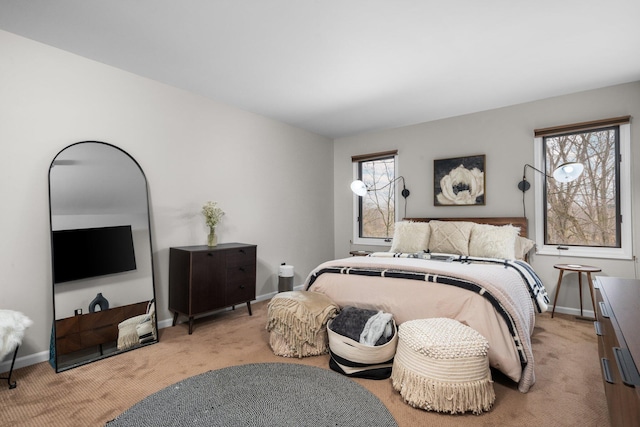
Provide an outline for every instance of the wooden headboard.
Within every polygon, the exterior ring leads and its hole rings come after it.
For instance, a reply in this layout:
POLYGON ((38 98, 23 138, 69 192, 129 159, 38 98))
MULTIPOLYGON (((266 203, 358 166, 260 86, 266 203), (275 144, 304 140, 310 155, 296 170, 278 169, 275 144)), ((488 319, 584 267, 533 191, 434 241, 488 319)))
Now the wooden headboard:
POLYGON ((496 225, 494 226, 511 225, 516 227, 520 227, 520 236, 524 237, 528 237, 527 221, 527 217, 477 217, 475 218, 404 218, 404 220, 418 222, 428 222, 432 220, 445 221, 465 221, 483 224, 496 225))

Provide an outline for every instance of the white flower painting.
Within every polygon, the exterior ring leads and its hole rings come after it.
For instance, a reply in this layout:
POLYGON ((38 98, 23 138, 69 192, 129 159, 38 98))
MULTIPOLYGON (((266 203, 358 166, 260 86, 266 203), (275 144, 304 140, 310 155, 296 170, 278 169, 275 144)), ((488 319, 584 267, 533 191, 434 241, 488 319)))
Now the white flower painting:
POLYGON ((434 163, 434 206, 460 205, 485 205, 485 155, 473 156, 435 160, 434 163))

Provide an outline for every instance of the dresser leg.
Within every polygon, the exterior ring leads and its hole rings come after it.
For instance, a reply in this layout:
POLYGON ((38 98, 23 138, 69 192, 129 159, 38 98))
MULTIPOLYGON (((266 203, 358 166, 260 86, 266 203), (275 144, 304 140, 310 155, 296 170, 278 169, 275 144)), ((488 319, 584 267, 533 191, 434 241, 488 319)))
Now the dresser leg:
POLYGON ((194 318, 195 317, 191 316, 189 318, 189 335, 191 335, 193 330, 193 324, 194 318))
POLYGON ((178 317, 178 312, 177 311, 175 312, 174 313, 173 319, 172 326, 176 326, 178 317))
POLYGON ((252 315, 251 304, 250 306, 250 301, 249 301, 245 304, 247 304, 248 311, 250 316, 252 315))

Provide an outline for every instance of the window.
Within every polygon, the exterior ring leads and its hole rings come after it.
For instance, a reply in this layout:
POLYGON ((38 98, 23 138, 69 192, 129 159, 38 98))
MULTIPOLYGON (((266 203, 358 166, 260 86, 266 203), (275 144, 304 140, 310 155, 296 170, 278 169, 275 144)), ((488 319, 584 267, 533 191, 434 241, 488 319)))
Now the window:
POLYGON ((558 182, 551 178, 537 177, 536 190, 536 239, 540 254, 631 259, 630 168, 630 134, 629 117, 617 118, 540 130, 536 130, 536 167, 548 174, 565 162, 578 162, 583 164, 584 172, 576 181, 565 183, 558 182))
POLYGON ((382 245, 389 245, 393 236, 395 222, 397 217, 396 210, 396 188, 397 150, 387 152, 356 156, 352 157, 354 169, 354 180, 358 179, 363 181, 368 190, 366 194, 362 197, 354 195, 354 237, 353 242, 357 244, 382 245))

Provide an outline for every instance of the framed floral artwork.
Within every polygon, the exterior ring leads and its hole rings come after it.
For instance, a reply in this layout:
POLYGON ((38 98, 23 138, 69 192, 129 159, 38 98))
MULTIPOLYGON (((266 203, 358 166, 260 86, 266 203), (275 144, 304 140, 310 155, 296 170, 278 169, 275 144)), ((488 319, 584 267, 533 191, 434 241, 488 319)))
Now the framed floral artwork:
POLYGON ((434 160, 434 206, 470 206, 485 205, 485 155, 477 155, 473 156, 434 160))

